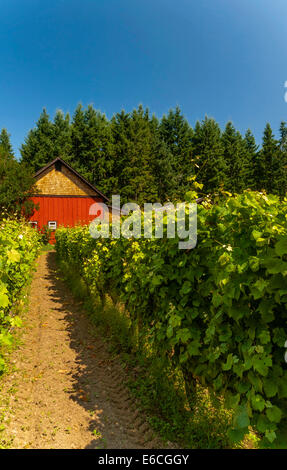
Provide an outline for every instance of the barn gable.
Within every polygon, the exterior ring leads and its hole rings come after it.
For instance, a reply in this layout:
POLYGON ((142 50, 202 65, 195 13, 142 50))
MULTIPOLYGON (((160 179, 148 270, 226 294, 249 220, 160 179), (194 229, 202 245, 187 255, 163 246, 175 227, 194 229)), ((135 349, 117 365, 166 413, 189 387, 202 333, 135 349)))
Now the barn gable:
POLYGON ((60 158, 58 158, 37 172, 35 176, 36 183, 35 186, 35 196, 99 196, 105 200, 109 200, 105 196, 60 158))
POLYGON ((55 243, 55 237, 54 231, 60 226, 88 225, 96 217, 103 217, 103 208, 102 203, 109 203, 108 198, 59 157, 35 173, 35 190, 34 194, 31 198, 35 205, 34 213, 28 218, 31 224, 39 229, 46 226, 53 231, 51 236, 50 243, 55 243))

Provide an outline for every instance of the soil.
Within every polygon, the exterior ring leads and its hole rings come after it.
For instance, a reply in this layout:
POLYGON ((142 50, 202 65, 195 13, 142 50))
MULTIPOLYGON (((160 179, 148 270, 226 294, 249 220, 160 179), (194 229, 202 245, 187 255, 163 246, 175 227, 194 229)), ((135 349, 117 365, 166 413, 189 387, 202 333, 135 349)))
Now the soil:
POLYGON ((5 407, 4 429, 1 433, 1 438, 13 448, 81 448, 148 449, 165 447, 151 430, 144 416, 137 408, 124 383, 125 372, 118 358, 114 358, 108 350, 107 345, 101 338, 95 335, 94 328, 82 308, 82 304, 76 301, 57 271, 54 251, 49 251, 39 256, 37 269, 31 286, 29 308, 25 321, 20 347, 13 352, 13 372, 4 376, 1 384, 2 408, 5 407))

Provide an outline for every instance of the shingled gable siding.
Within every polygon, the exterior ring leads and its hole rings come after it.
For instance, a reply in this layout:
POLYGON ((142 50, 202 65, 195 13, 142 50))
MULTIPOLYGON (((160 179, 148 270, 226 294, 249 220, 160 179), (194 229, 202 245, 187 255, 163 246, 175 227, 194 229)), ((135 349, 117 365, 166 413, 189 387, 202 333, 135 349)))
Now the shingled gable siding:
POLYGON ((59 172, 53 167, 46 172, 43 176, 41 175, 36 183, 36 192, 40 191, 39 194, 51 195, 84 196, 97 196, 97 193, 94 191, 87 185, 74 175, 70 170, 63 166, 59 172))

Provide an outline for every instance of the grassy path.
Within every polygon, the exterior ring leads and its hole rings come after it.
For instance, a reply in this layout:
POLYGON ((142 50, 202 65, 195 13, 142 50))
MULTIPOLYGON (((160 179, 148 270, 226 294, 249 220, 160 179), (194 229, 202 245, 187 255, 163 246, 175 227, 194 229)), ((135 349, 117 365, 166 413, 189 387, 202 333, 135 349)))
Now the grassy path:
POLYGON ((109 354, 105 345, 101 339, 93 334, 93 328, 85 314, 57 273, 54 252, 50 251, 41 255, 38 261, 38 268, 32 283, 28 313, 20 348, 13 353, 14 372, 4 377, 1 392, 3 403, 9 399, 5 428, 1 437, 14 448, 155 448, 163 446, 154 436, 140 413, 136 410, 127 390, 123 384, 124 372, 118 360, 109 354))

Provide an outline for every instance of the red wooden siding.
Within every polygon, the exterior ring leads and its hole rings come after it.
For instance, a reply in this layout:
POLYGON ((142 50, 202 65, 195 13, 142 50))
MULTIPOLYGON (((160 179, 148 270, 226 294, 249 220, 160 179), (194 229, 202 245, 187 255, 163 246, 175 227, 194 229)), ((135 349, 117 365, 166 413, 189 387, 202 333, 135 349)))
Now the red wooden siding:
MULTIPOLYGON (((89 215, 89 209, 92 204, 104 202, 100 197, 93 197, 65 196, 61 197, 57 196, 35 196, 31 198, 35 204, 39 205, 39 207, 30 218, 31 222, 36 221, 38 228, 48 225, 49 221, 57 221, 57 227, 61 226, 73 226, 78 224, 85 225, 89 224, 97 215, 89 215)), ((99 205, 97 216, 101 216, 102 212, 99 205)), ((54 235, 51 240, 52 244, 54 241, 54 235)))

